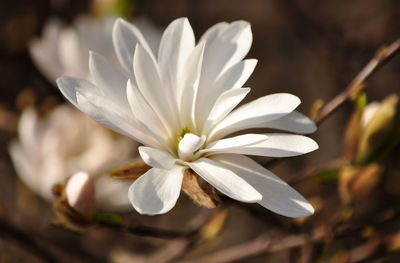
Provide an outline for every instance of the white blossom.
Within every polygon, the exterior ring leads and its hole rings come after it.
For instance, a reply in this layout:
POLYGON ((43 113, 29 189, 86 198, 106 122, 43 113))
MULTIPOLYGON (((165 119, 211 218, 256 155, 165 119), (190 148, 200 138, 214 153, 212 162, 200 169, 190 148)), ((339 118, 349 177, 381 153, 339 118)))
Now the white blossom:
POLYGON ((41 120, 35 110, 29 108, 23 112, 20 120, 18 130, 19 140, 11 143, 9 151, 17 173, 25 185, 47 200, 53 200, 51 190, 54 184, 65 183, 68 177, 82 170, 95 178, 96 202, 99 209, 120 211, 130 207, 129 201, 126 195, 129 185, 125 182, 121 182, 108 178, 106 172, 122 163, 126 163, 136 156, 136 150, 137 144, 133 141, 108 131, 77 110, 67 105, 63 105, 56 108, 41 120))
MULTIPOLYGON (((113 48, 112 40, 111 36, 112 28, 115 18, 113 17, 91 18, 87 16, 80 16, 72 26, 65 26, 62 22, 57 19, 50 19, 45 25, 41 38, 37 38, 32 40, 29 46, 29 50, 32 58, 36 65, 49 81, 54 83, 59 76, 66 75, 87 79, 91 79, 88 63, 88 59, 89 49, 101 53, 108 59, 112 61, 117 61, 113 48)), ((144 18, 140 18, 135 20, 146 36, 150 41, 152 48, 157 49, 161 32, 151 22, 144 18)))
POLYGON ((115 52, 120 64, 116 66, 97 52, 91 52, 89 58, 90 71, 93 83, 82 79, 67 77, 58 78, 57 83, 62 93, 78 108, 100 123, 143 144, 139 149, 142 160, 153 168, 136 180, 130 187, 128 195, 133 206, 141 214, 160 214, 168 212, 175 204, 179 196, 185 169, 191 169, 222 193, 234 199, 245 202, 255 202, 277 213, 292 217, 302 217, 313 213, 313 208, 301 195, 272 173, 245 155, 284 157, 300 155, 317 149, 318 145, 311 139, 305 136, 282 133, 248 133, 232 136, 233 133, 253 128, 272 128, 298 133, 309 133, 315 131, 315 124, 304 115, 293 110, 300 104, 300 99, 294 95, 283 93, 268 95, 237 107, 251 89, 242 87, 255 68, 257 61, 253 59, 244 59, 252 45, 252 33, 248 22, 218 23, 206 31, 196 44, 192 29, 186 17, 172 22, 165 30, 160 42, 158 53, 152 51, 142 34, 135 26, 121 19, 114 23, 112 35, 115 52))

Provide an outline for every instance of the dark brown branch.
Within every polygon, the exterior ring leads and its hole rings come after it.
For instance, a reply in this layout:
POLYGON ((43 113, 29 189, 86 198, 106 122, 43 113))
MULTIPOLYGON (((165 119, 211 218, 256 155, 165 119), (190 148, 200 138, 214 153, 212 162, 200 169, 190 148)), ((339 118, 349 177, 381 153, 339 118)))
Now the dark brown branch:
POLYGON ((57 262, 55 258, 48 252, 45 249, 38 245, 32 234, 25 233, 25 232, 13 225, 5 221, 0 220, 0 234, 1 232, 0 238, 7 240, 13 240, 19 244, 33 255, 34 255, 45 262, 57 262))
POLYGON ((352 94, 355 91, 370 77, 380 68, 384 65, 399 52, 400 48, 400 38, 387 47, 383 47, 377 51, 375 56, 371 60, 348 85, 345 89, 327 104, 323 107, 315 119, 315 124, 319 125, 339 108, 352 94))

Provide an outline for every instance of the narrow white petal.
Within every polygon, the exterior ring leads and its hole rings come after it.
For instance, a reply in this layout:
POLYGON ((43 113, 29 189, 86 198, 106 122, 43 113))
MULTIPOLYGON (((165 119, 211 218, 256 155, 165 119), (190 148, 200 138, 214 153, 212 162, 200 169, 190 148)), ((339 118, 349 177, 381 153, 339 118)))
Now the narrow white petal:
POLYGON ((291 94, 283 93, 278 93, 265 96, 243 105, 232 112, 223 120, 218 124, 212 132, 212 137, 220 138, 236 131, 256 127, 265 122, 281 118, 291 112, 300 104, 300 100, 298 97, 291 94))
POLYGON ((195 129, 196 124, 195 111, 195 104, 197 96, 197 92, 199 83, 204 51, 205 46, 205 42, 202 42, 195 47, 187 60, 185 65, 183 69, 182 79, 178 81, 177 99, 179 110, 181 114, 181 123, 183 126, 187 126, 192 129, 195 129))
POLYGON ((172 169, 168 170, 153 168, 140 177, 133 183, 129 189, 128 196, 134 208, 141 214, 153 215, 158 214, 164 214, 173 208, 179 196, 183 177, 186 167, 176 165, 172 169))
POLYGON ((79 77, 84 77, 88 75, 88 54, 81 49, 78 37, 77 32, 70 28, 71 29, 64 30, 62 34, 60 34, 59 49, 59 54, 60 62, 64 70, 63 74, 79 77))
POLYGON ((113 100, 118 104, 122 104, 121 107, 127 107, 128 105, 126 94, 126 84, 127 78, 113 65, 109 62, 101 55, 95 52, 91 51, 89 57, 89 67, 91 75, 98 87, 102 89, 104 94, 112 100, 113 100))
POLYGON ((63 95, 75 106, 79 108, 77 103, 76 94, 77 91, 86 90, 92 91, 96 91, 96 86, 89 82, 85 80, 72 77, 61 77, 57 79, 57 83, 58 87, 63 95))
POLYGON ((281 118, 260 124, 257 128, 270 128, 282 130, 291 132, 307 134, 315 132, 317 128, 314 122, 309 118, 303 114, 296 111, 294 111, 289 114, 281 118))
POLYGON ((178 18, 169 24, 169 25, 165 30, 161 39, 158 55, 158 61, 162 79, 164 84, 168 86, 174 97, 177 95, 177 86, 178 80, 182 75, 182 71, 185 63, 195 46, 195 39, 193 31, 187 18, 178 18))
POLYGON ((53 83, 55 82, 57 78, 63 74, 63 68, 61 64, 59 55, 58 50, 60 33, 62 26, 59 20, 55 19, 50 19, 45 25, 42 35, 42 39, 36 39, 32 40, 29 44, 29 52, 32 57, 35 64, 44 75, 53 83))
POLYGON ((162 123, 159 116, 155 113, 151 106, 147 103, 143 96, 136 86, 128 79, 126 90, 127 96, 132 112, 136 118, 142 125, 146 127, 150 134, 155 138, 163 145, 168 149, 174 146, 169 144, 171 135, 169 130, 162 123))
POLYGON ((278 134, 267 133, 268 139, 258 143, 246 146, 224 150, 224 153, 232 153, 250 155, 264 156, 273 157, 288 157, 302 155, 318 149, 318 146, 316 142, 310 138, 305 136, 289 134, 277 133, 278 134))
POLYGON ((177 102, 171 102, 171 95, 162 83, 160 77, 157 65, 149 52, 140 46, 137 46, 135 51, 134 60, 134 70, 137 81, 138 87, 142 95, 160 118, 164 125, 165 126, 172 130, 177 127, 179 122, 177 120, 178 115, 175 108, 172 104, 177 102))
POLYGON ((236 89, 231 89, 224 92, 220 95, 216 101, 214 106, 211 111, 206 118, 206 120, 203 129, 202 134, 208 134, 210 130, 231 112, 233 108, 235 108, 245 97, 250 91, 250 88, 238 88, 236 89))
POLYGON ((77 107, 91 118, 94 120, 118 133, 122 134, 151 147, 162 148, 162 145, 147 133, 147 131, 141 127, 139 123, 133 118, 132 114, 127 115, 126 113, 119 111, 117 107, 109 102, 106 98, 100 97, 90 93, 82 94, 78 92, 76 93, 77 103, 77 107))
POLYGON ((264 134, 243 134, 245 135, 241 135, 229 138, 219 140, 208 144, 206 148, 199 151, 201 153, 214 153, 221 152, 223 153, 227 151, 248 146, 262 142, 268 139, 268 136, 264 134))
POLYGON ((204 54, 203 65, 199 87, 198 96, 196 104, 196 108, 200 110, 202 105, 206 103, 207 99, 214 95, 213 90, 210 88, 214 83, 227 69, 241 61, 247 54, 251 46, 252 40, 252 35, 250 25, 248 22, 242 21, 236 21, 226 26, 222 24, 214 30, 216 32, 211 32, 201 39, 206 41, 206 46, 204 54))
POLYGON ((145 163, 152 167, 164 169, 168 169, 166 170, 172 169, 176 161, 176 159, 167 152, 165 151, 149 147, 141 146, 138 149, 141 157, 145 163))
POLYGON ((209 89, 207 98, 201 103, 201 107, 198 113, 197 118, 201 124, 207 119, 207 115, 215 104, 217 99, 220 95, 228 90, 233 89, 241 88, 247 80, 253 71, 257 63, 257 59, 247 59, 249 60, 244 60, 227 69, 212 85, 213 86, 209 89))
POLYGON ((151 50, 139 29, 138 29, 132 24, 120 18, 115 21, 112 34, 114 47, 117 56, 122 66, 131 79, 135 81, 135 78, 132 65, 133 65, 133 59, 135 51, 136 46, 138 43, 144 48, 151 52, 151 50))
POLYGON ((224 194, 236 200, 244 202, 255 202, 260 201, 262 197, 260 193, 244 180, 231 170, 225 166, 221 163, 212 160, 207 158, 201 158, 194 162, 193 161, 186 164, 205 180, 212 185, 218 190, 224 194))
POLYGON ((296 191, 275 175, 248 157, 241 155, 235 155, 225 154, 213 156, 213 159, 218 162, 222 163, 229 169, 233 171, 251 185, 262 194, 262 198, 258 203, 264 207, 276 213, 290 217, 304 217, 314 213, 314 209, 308 201, 296 191))
POLYGON ((207 30, 201 37, 199 41, 199 42, 204 41, 211 41, 217 37, 228 27, 229 27, 229 23, 225 22, 220 22, 207 29, 207 30))

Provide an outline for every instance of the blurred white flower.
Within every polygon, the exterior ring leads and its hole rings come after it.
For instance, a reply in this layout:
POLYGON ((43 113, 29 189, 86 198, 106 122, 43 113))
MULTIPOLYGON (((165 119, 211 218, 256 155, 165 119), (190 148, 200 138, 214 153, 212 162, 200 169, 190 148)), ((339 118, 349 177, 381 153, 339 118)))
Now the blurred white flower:
POLYGON ((20 120, 18 130, 19 140, 11 143, 9 149, 16 171, 22 181, 35 192, 48 200, 53 200, 51 191, 53 184, 64 183, 68 177, 79 171, 83 171, 95 177, 96 201, 98 208, 108 210, 118 210, 130 207, 126 193, 129 187, 129 182, 122 182, 110 179, 105 173, 110 169, 131 160, 137 153, 137 143, 126 138, 110 132, 91 120, 85 115, 70 106, 63 105, 57 107, 44 118, 40 119, 37 113, 32 109, 28 109, 23 112, 20 120))
MULTIPOLYGON (((47 22, 44 28, 41 38, 32 40, 29 47, 30 53, 36 65, 49 81, 54 83, 59 76, 65 75, 77 77, 90 80, 91 78, 89 71, 88 64, 89 48, 104 55, 107 59, 117 62, 113 48, 112 40, 111 36, 112 28, 115 18, 111 17, 105 17, 98 19, 82 16, 76 20, 73 26, 66 27, 58 19, 52 19, 47 22)), ((138 18, 136 22, 150 41, 149 42, 152 48, 157 49, 158 47, 161 31, 157 28, 148 20, 144 18, 138 18)))
POLYGON ((190 168, 219 191, 234 199, 245 202, 256 202, 277 213, 292 217, 302 217, 313 213, 313 208, 301 195, 272 173, 245 155, 284 157, 300 155, 317 149, 318 145, 311 139, 305 136, 279 133, 257 134, 248 133, 232 137, 224 138, 232 133, 251 128, 273 128, 299 133, 315 132, 316 127, 310 119, 294 110, 301 102, 296 96, 284 93, 268 95, 234 109, 244 98, 251 89, 241 87, 251 74, 256 64, 254 59, 243 60, 251 47, 252 39, 250 24, 244 21, 229 23, 219 23, 207 30, 196 45, 192 29, 186 17, 172 22, 163 34, 157 56, 153 53, 141 32, 133 25, 121 19, 116 20, 113 29, 113 43, 122 71, 97 52, 90 52, 89 61, 91 75, 96 85, 82 79, 63 77, 57 80, 60 90, 73 104, 98 122, 145 145, 138 149, 144 162, 153 167, 131 185, 128 195, 134 208, 141 214, 162 214, 170 210, 178 199, 185 170, 190 168))

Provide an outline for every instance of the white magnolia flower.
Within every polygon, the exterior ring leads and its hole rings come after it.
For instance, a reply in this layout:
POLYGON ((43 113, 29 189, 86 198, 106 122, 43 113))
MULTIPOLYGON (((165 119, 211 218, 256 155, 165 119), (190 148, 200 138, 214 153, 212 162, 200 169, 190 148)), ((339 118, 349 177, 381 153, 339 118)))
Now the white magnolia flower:
MULTIPOLYGON (((117 62, 113 48, 111 35, 112 31, 112 26, 115 20, 113 17, 105 17, 98 19, 82 16, 75 22, 73 26, 65 27, 58 19, 52 19, 47 22, 44 28, 42 38, 35 39, 30 43, 29 50, 35 64, 50 82, 54 82, 59 76, 66 75, 87 79, 91 79, 88 64, 89 49, 101 53, 108 59, 117 62)), ((143 18, 138 18, 137 22, 142 30, 151 41, 152 47, 156 49, 158 46, 159 37, 161 34, 158 29, 152 25, 149 21, 143 18)))
POLYGON ((272 173, 244 155, 284 157, 304 154, 319 148, 313 140, 305 136, 277 133, 260 134, 248 133, 236 136, 230 134, 250 128, 273 128, 299 133, 315 132, 316 127, 310 119, 294 110, 300 103, 299 97, 284 93, 268 95, 234 109, 251 89, 242 87, 256 65, 256 59, 243 59, 249 51, 252 41, 252 35, 249 22, 218 23, 206 31, 196 45, 192 28, 186 18, 180 18, 169 24, 162 37, 157 55, 152 52, 140 31, 133 25, 121 19, 115 22, 112 35, 115 51, 123 71, 95 52, 91 52, 89 59, 90 71, 95 84, 82 79, 63 77, 57 80, 60 90, 73 104, 98 122, 145 145, 138 148, 142 159, 153 168, 139 178, 131 185, 128 195, 133 206, 140 214, 164 214, 173 207, 178 199, 185 170, 191 169, 222 193, 234 199, 245 202, 256 202, 277 213, 292 217, 302 217, 313 213, 313 208, 301 195, 272 173))
POLYGON ((45 119, 40 119, 34 109, 29 109, 23 112, 18 126, 19 141, 12 142, 9 149, 16 171, 23 183, 35 192, 48 200, 53 200, 51 190, 54 184, 65 182, 68 177, 79 171, 83 171, 95 177, 96 201, 98 208, 108 210, 123 210, 130 206, 129 200, 125 194, 129 187, 126 183, 110 179, 105 172, 119 164, 129 161, 137 153, 133 151, 137 145, 134 141, 110 132, 91 120, 85 115, 70 106, 63 105, 56 108, 45 119))

